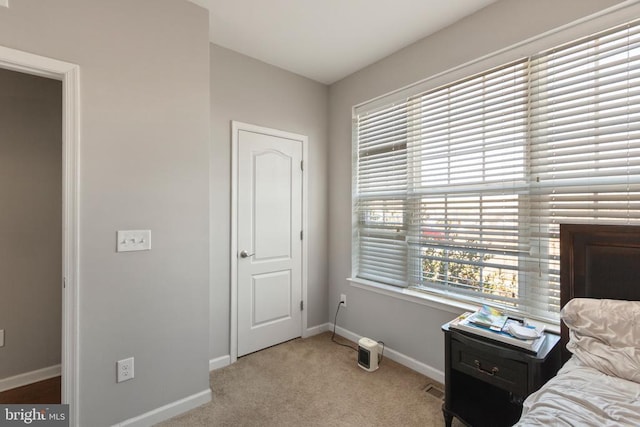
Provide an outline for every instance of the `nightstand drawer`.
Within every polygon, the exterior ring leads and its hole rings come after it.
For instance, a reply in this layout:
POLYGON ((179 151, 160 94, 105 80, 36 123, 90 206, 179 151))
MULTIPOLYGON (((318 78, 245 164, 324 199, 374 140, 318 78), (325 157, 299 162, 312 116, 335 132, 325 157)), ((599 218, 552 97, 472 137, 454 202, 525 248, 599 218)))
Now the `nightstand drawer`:
POLYGON ((526 363, 502 357, 490 351, 482 351, 484 343, 477 341, 477 347, 459 341, 454 338, 451 343, 452 358, 451 361, 451 368, 459 371, 483 381, 520 396, 527 396, 528 375, 528 367, 526 363))

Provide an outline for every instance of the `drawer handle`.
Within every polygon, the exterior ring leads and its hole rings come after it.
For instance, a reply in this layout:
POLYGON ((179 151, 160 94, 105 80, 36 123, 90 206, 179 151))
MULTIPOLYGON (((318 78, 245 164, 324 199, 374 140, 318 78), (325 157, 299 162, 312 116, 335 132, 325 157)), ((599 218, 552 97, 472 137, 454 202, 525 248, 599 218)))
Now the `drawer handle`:
POLYGON ((476 359, 475 361, 474 359, 475 365, 477 370, 490 376, 495 376, 499 371, 498 367, 493 367, 490 371, 482 368, 481 365, 480 361, 476 359))

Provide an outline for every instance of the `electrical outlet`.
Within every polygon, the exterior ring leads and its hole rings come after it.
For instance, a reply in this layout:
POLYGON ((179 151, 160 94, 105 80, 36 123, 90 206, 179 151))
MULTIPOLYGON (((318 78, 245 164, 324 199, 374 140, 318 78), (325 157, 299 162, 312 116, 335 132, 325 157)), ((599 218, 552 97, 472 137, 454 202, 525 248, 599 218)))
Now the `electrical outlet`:
POLYGON ((4 345, 5 331, 4 329, 0 329, 0 347, 3 347, 4 345))
POLYGON ((117 381, 118 383, 129 380, 134 378, 134 357, 125 359, 117 361, 117 381))
POLYGON ((342 306, 346 308, 347 305, 346 294, 341 294, 340 297, 340 301, 342 304, 342 306))

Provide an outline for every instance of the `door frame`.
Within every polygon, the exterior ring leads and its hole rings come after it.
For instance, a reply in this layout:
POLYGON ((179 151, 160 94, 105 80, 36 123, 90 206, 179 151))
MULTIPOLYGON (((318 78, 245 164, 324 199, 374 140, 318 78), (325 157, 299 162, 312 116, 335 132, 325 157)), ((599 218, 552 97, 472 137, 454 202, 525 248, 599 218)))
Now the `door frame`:
POLYGON ((232 120, 231 125, 232 134, 231 141, 232 146, 231 167, 231 233, 230 256, 230 280, 231 284, 230 293, 230 363, 235 363, 238 356, 238 321, 237 317, 238 309, 238 281, 237 272, 238 258, 237 235, 238 230, 237 223, 238 201, 238 154, 239 132, 243 130, 278 137, 301 141, 303 166, 302 177, 302 229, 303 233, 302 246, 301 268, 302 278, 302 300, 304 304, 302 314, 301 337, 307 337, 307 315, 308 311, 307 298, 308 272, 308 234, 307 230, 308 218, 308 176, 307 172, 308 140, 307 136, 260 126, 254 125, 232 120))
POLYGON ((62 403, 69 403, 70 426, 76 426, 78 422, 79 404, 79 293, 78 285, 79 273, 79 183, 80 109, 79 96, 80 86, 79 65, 0 46, 0 68, 62 81, 62 239, 62 353, 61 357, 62 383, 62 403))

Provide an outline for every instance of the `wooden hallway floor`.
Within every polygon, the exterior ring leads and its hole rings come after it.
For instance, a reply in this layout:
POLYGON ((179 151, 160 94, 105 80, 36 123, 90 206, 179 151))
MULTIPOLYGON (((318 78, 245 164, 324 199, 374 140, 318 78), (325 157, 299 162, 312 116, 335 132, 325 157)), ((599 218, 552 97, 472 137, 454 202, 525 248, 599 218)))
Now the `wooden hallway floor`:
POLYGON ((61 376, 53 378, 24 386, 5 391, 0 393, 0 404, 57 404, 61 403, 61 376))

